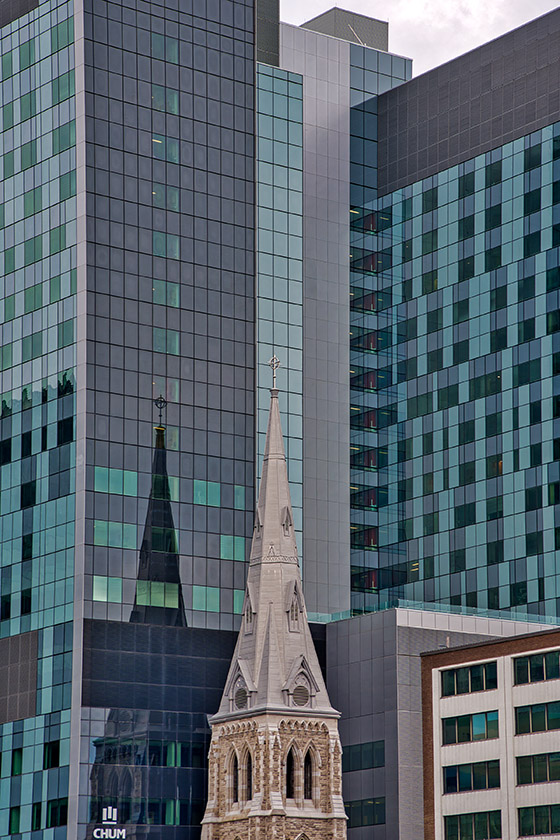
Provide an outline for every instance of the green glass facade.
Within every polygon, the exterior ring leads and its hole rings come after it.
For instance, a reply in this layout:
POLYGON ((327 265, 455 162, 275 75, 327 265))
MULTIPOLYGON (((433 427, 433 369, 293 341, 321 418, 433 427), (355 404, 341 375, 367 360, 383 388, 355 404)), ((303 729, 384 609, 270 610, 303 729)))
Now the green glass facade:
POLYGON ((73 3, 43 2, 38 11, 2 28, 0 129, 2 142, 2 180, 0 190, 0 325, 1 334, 0 505, 1 575, 0 635, 5 668, 10 637, 18 637, 18 671, 20 704, 15 709, 13 697, 3 701, 2 718, 9 721, 0 726, 0 835, 30 837, 31 832, 66 825, 69 766, 75 510, 75 392, 76 184, 73 3), (25 661, 30 649, 37 658, 25 661))
POLYGON ((360 297, 360 331, 352 338, 356 363, 353 404, 359 407, 361 475, 375 475, 377 481, 364 481, 353 497, 353 507, 360 507, 371 529, 352 562, 354 608, 364 610, 397 597, 454 605, 546 615, 557 615, 559 593, 555 557, 560 544, 558 514, 560 467, 558 375, 559 367, 560 209, 560 125, 554 124, 396 191, 361 209, 360 281, 372 292, 360 297))
POLYGON ((281 360, 276 380, 280 386, 294 520, 300 553, 303 499, 303 373, 303 81, 300 75, 259 63, 257 67, 257 401, 258 482, 264 450, 272 376, 268 363, 274 354, 281 360))

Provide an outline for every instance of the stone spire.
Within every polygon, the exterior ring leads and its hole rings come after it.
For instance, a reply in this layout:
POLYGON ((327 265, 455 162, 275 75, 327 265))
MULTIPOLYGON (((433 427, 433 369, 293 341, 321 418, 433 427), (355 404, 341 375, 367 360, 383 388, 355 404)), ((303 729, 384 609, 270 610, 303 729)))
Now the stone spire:
POLYGON ((278 390, 273 386, 259 497, 255 521, 241 627, 218 712, 211 718, 212 736, 209 757, 209 797, 203 824, 202 840, 234 840, 240 836, 258 840, 271 837, 281 840, 304 837, 308 840, 343 840, 346 836, 346 818, 341 793, 341 752, 337 722, 339 713, 331 706, 309 628, 301 583, 279 409, 278 390))
POLYGON ((256 513, 241 628, 221 703, 213 721, 265 711, 285 712, 287 708, 296 706, 303 713, 339 716, 330 703, 308 624, 300 574, 279 408, 278 389, 272 388, 270 409, 260 488, 256 513))
POLYGON ((179 557, 171 501, 165 442, 165 429, 161 424, 161 416, 160 423, 156 428, 156 437, 152 468, 152 484, 140 553, 140 559, 137 577, 138 582, 135 600, 130 619, 133 623, 161 624, 173 626, 187 626, 179 569, 179 557))

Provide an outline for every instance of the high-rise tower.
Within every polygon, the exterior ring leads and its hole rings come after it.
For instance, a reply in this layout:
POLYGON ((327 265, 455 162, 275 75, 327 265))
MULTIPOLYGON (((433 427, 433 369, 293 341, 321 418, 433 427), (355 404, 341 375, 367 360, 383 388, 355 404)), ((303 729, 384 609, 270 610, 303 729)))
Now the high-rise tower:
POLYGON ((203 840, 231 840, 240 836, 254 840, 271 837, 325 840, 346 837, 346 819, 341 792, 341 752, 337 722, 339 715, 331 706, 309 629, 301 584, 281 426, 277 389, 273 387, 259 498, 256 514, 241 629, 218 712, 212 719, 212 737, 209 759, 209 799, 203 823, 203 840))

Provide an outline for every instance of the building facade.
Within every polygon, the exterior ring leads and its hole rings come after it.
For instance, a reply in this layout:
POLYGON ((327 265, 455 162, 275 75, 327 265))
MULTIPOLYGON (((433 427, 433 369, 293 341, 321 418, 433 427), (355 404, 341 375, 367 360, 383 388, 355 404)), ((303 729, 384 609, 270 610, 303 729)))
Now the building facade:
POLYGON ((557 836, 560 832, 560 774, 557 767, 560 744, 559 635, 557 629, 545 632, 422 655, 422 684, 425 826, 424 837, 428 840, 447 840, 481 836, 491 838, 512 837, 557 836))
POLYGON ((557 615, 558 580, 555 566, 558 468, 557 327, 559 125, 556 67, 560 16, 558 10, 378 97, 378 198, 357 207, 351 278, 356 330, 352 329, 352 422, 355 427, 351 507, 367 510, 368 522, 352 554, 354 606, 362 610, 400 597, 453 605, 557 615))
POLYGON ((206 795, 207 711, 216 707, 226 675, 245 587, 245 545, 251 533, 255 474, 255 39, 253 2, 192 4, 46 2, 1 3, 2 139, 1 256, 1 513, 2 547, 0 642, 7 679, 2 685, 0 831, 1 836, 90 837, 112 808, 130 836, 198 836, 206 795))
MULTIPOLYGON (((332 702, 341 714, 339 727, 343 750, 343 796, 348 815, 348 840, 408 840, 412 837, 428 840, 434 802, 424 788, 424 780, 432 780, 432 765, 422 738, 432 727, 426 723, 426 691, 422 687, 421 673, 426 664, 421 656, 424 651, 436 651, 434 658, 455 655, 454 647, 500 640, 496 646, 521 643, 517 636, 528 633, 547 639, 548 627, 537 622, 468 615, 464 608, 454 612, 434 606, 426 609, 408 606, 390 609, 327 624, 326 677, 332 702)), ((468 711, 474 711, 474 696, 460 698, 468 711)), ((444 752, 453 748, 440 746, 439 730, 433 748, 444 752)), ((436 807, 442 802, 438 787, 435 797, 436 807)), ((509 731, 499 730, 504 739, 513 737, 509 731)), ((509 838, 518 836, 512 831, 499 836, 509 838)), ((454 811, 448 809, 444 813, 460 813, 462 805, 454 811)))
MULTIPOLYGON (((264 443, 267 398, 261 371, 273 352, 278 353, 296 533, 310 619, 374 610, 401 597, 458 606, 556 615, 557 402, 555 388, 558 295, 557 48, 558 11, 412 82, 410 60, 386 53, 386 27, 354 16, 326 15, 302 28, 279 24, 275 0, 209 0, 205 3, 67 0, 3 0, 0 4, 1 47, 0 344, 0 658, 6 678, 0 687, 0 835, 87 838, 115 808, 129 836, 198 838, 206 798, 207 714, 217 709, 241 618, 256 485, 264 443)), ((324 647, 325 628, 313 633, 324 647)))

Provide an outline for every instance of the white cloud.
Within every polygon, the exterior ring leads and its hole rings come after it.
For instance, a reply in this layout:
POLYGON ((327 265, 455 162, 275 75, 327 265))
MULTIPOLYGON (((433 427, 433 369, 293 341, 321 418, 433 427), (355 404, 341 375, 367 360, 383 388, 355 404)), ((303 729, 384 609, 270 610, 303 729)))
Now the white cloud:
POLYGON ((394 0, 390 3, 376 3, 371 0, 343 0, 339 3, 329 0, 281 0, 281 19, 298 25, 335 5, 374 17, 389 21, 389 47, 392 52, 412 58, 415 76, 507 32, 557 7, 557 3, 552 0, 533 0, 530 4, 525 0, 394 0))

